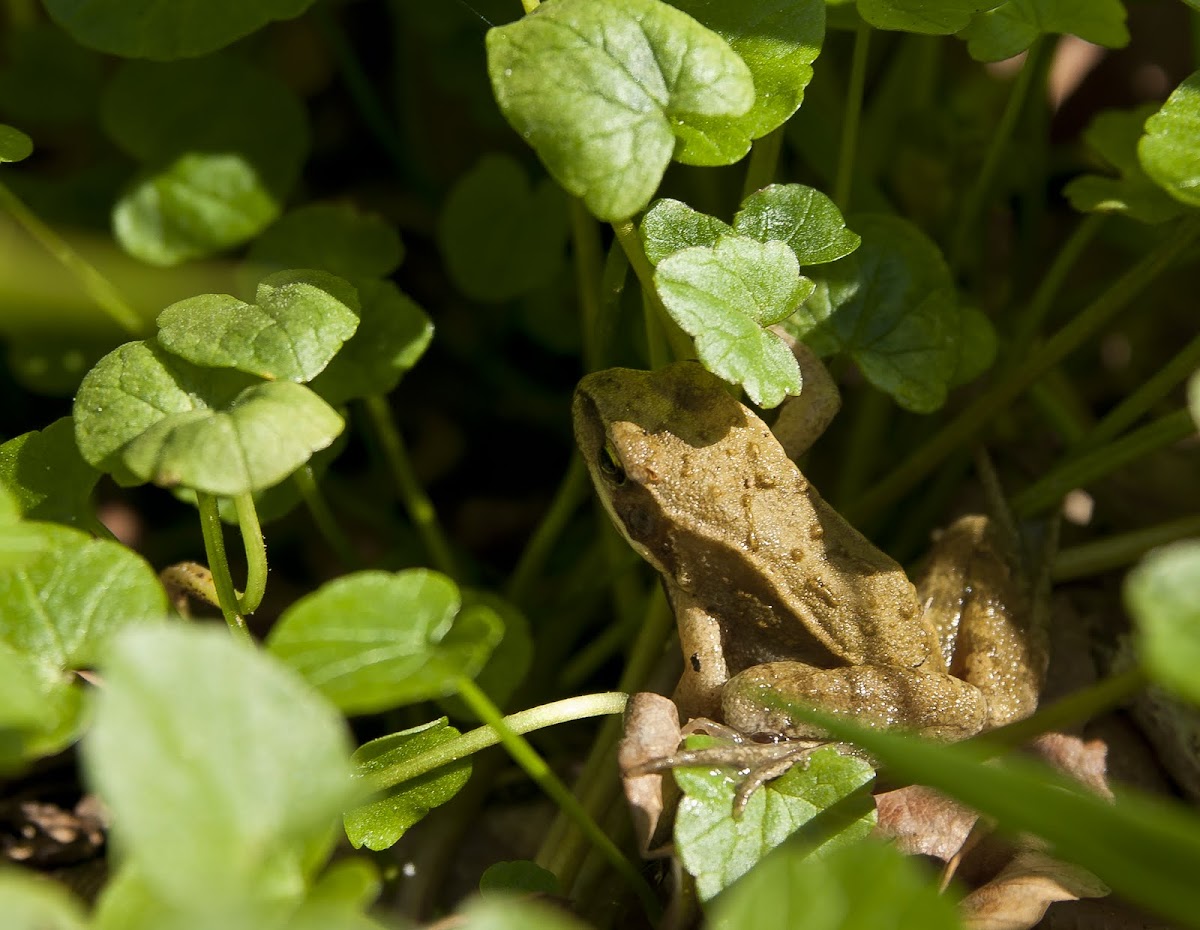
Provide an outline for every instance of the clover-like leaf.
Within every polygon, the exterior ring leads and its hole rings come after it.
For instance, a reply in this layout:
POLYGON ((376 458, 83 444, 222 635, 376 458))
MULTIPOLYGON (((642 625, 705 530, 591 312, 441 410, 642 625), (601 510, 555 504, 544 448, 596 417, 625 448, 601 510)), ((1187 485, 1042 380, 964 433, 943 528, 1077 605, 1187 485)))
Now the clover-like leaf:
POLYGON ((1156 109, 1152 104, 1131 110, 1107 110, 1097 115, 1084 132, 1084 141, 1096 155, 1114 168, 1118 178, 1088 173, 1072 179, 1063 190, 1074 209, 1083 212, 1105 212, 1120 213, 1144 223, 1162 223, 1179 215, 1186 210, 1146 176, 1137 157, 1137 145, 1147 118, 1156 109))
POLYGON ((120 0, 47 0, 45 5, 52 18, 82 44, 122 57, 165 60, 203 55, 225 46, 273 21, 293 19, 309 7, 314 0, 257 0, 252 5, 236 0, 145 0, 132 8, 120 0))
POLYGON ((509 124, 534 148, 552 176, 602 220, 617 220, 631 216, 648 203, 673 155, 679 128, 696 116, 741 116, 754 104, 754 81, 747 66, 725 41, 686 14, 658 0, 626 0, 618 5, 598 5, 588 0, 551 0, 517 22, 490 30, 487 36, 488 68, 495 97, 509 124))
POLYGON ((1145 132, 1138 145, 1138 158, 1147 175, 1175 199, 1190 206, 1200 206, 1200 70, 1192 74, 1177 87, 1159 110, 1148 118, 1145 125, 1145 132))
MULTIPOLYGON (((767 853, 821 811, 865 784, 875 774, 867 763, 827 747, 812 754, 807 767, 796 765, 785 774, 752 794, 740 819, 733 816, 734 795, 740 778, 730 767, 675 769, 675 779, 684 793, 676 816, 675 845, 685 869, 696 878, 698 892, 702 899, 710 899, 752 868, 767 853)), ((822 851, 867 835, 874 825, 874 810, 826 840, 822 851)))
POLYGON ((120 243, 138 258, 155 264, 169 265, 238 245, 264 229, 279 215, 280 205, 298 178, 308 145, 305 114, 294 94, 280 82, 240 60, 224 55, 167 65, 127 61, 107 86, 100 113, 109 136, 144 165, 140 177, 114 208, 114 227, 120 243))
POLYGON ((84 741, 84 760, 90 779, 111 810, 125 863, 132 863, 150 888, 169 902, 209 909, 224 901, 259 900, 297 893, 329 844, 332 824, 351 795, 348 735, 342 716, 294 673, 263 652, 237 643, 222 629, 166 626, 127 632, 117 639, 102 667, 106 685, 97 698, 94 725, 84 741))
POLYGON ((457 586, 443 575, 423 568, 397 572, 363 571, 336 579, 287 608, 268 638, 268 649, 299 672, 346 713, 374 712, 451 693, 459 677, 475 677, 503 634, 502 622, 492 609, 482 604, 463 605, 457 586))
POLYGON ((84 379, 74 402, 76 440, 85 459, 126 485, 149 481, 166 487, 183 486, 223 497, 267 488, 281 480, 334 440, 344 426, 336 411, 307 387, 289 382, 264 383, 240 372, 199 368, 148 341, 127 343, 100 360, 84 379))
POLYGON ((729 382, 742 385, 753 402, 764 407, 777 406, 788 394, 798 394, 801 387, 800 371, 794 356, 779 337, 764 328, 787 317, 812 290, 812 282, 799 276, 797 260, 789 247, 780 241, 762 243, 744 236, 724 236, 712 247, 698 246, 680 251, 660 261, 655 272, 655 285, 662 302, 678 325, 695 339, 697 352, 705 367, 729 382))
POLYGON ((1027 50, 1040 35, 1056 34, 1073 35, 1095 44, 1111 48, 1120 48, 1128 44, 1130 36, 1125 24, 1125 9, 1121 0, 1088 0, 1082 3, 1077 0, 1009 0, 1001 5, 991 3, 986 6, 997 8, 978 14, 959 35, 968 42, 968 52, 975 60, 987 62, 1003 60, 1027 50))
POLYGON ((958 930, 962 926, 952 900, 941 893, 924 869, 894 848, 875 841, 842 845, 825 855, 813 855, 803 848, 784 848, 767 857, 764 862, 714 903, 707 925, 714 930, 778 926, 780 914, 803 914, 804 930, 958 930))
MULTIPOLYGON (((468 780, 472 766, 469 758, 464 758, 381 792, 365 804, 347 811, 344 816, 346 834, 354 848, 366 847, 378 851, 393 845, 431 810, 450 800, 468 780)), ((423 725, 373 740, 359 747, 352 758, 362 776, 367 776, 417 756, 461 734, 444 717, 423 725)))
POLYGON ((782 325, 824 357, 842 352, 850 354, 870 383, 892 395, 899 405, 916 412, 930 412, 943 404, 949 384, 960 364, 958 337, 962 324, 950 273, 938 248, 922 232, 908 222, 890 215, 859 215, 851 220, 863 239, 858 251, 822 269, 815 296, 782 325))
POLYGON ((561 190, 546 178, 532 186, 524 169, 510 156, 487 155, 455 185, 446 201, 438 223, 438 244, 455 284, 466 295, 481 301, 505 301, 547 285, 559 271, 564 254, 567 231, 566 203, 561 190))
POLYGON ((28 157, 33 151, 33 144, 31 138, 25 133, 11 126, 0 123, 0 163, 21 161, 28 157))
POLYGON ((396 230, 377 215, 362 212, 350 203, 308 203, 285 214, 254 240, 247 254, 247 262, 253 267, 267 266, 276 270, 299 268, 316 268, 355 282, 360 278, 383 278, 399 267, 403 257, 403 246, 396 230))
POLYGON ((683 147, 674 154, 675 160, 694 165, 727 165, 739 160, 748 152, 751 141, 766 135, 783 124, 801 105, 805 89, 812 78, 812 65, 821 50, 825 31, 825 0, 742 0, 736 4, 720 0, 674 0, 676 6, 725 39, 750 69, 756 94, 753 107, 739 117, 693 117, 676 129, 683 147))
POLYGON ((1200 541, 1192 540, 1170 545, 1153 551, 1127 576, 1124 587, 1126 605, 1136 624, 1138 651, 1154 680, 1192 703, 1200 704, 1200 685, 1194 672, 1200 660, 1200 541))
POLYGON ((68 416, 53 422, 43 430, 26 433, 0 445, 0 485, 14 494, 22 516, 26 518, 75 525, 92 523, 93 519, 90 496, 101 474, 83 459, 75 442, 73 422, 68 416))
POLYGON ((199 366, 236 369, 270 380, 310 381, 320 373, 358 328, 358 293, 344 280, 325 272, 310 270, 280 271, 263 279, 258 286, 255 304, 247 304, 229 295, 208 294, 185 299, 165 308, 157 319, 159 343, 169 351, 199 366))
POLYGON ((801 266, 821 264, 842 258, 857 249, 861 241, 859 236, 847 228, 840 210, 825 194, 813 188, 798 184, 774 184, 753 193, 744 200, 734 220, 734 228, 739 234, 753 237, 763 242, 778 240, 789 244, 801 266))
POLYGON ((932 35, 949 35, 957 32, 969 23, 974 14, 999 6, 1005 0, 857 0, 858 12, 866 22, 877 28, 932 35))

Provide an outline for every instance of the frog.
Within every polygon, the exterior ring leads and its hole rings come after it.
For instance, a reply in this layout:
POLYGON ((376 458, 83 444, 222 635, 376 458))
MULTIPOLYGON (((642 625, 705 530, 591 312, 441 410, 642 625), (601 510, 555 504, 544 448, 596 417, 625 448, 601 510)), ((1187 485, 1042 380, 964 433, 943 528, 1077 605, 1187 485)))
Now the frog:
POLYGON ((1043 640, 1031 622, 1027 589, 1000 534, 986 516, 968 515, 957 520, 936 539, 918 587, 900 565, 847 522, 809 482, 760 417, 731 394, 727 384, 692 360, 648 372, 616 367, 587 374, 576 388, 572 411, 576 438, 599 499, 622 537, 659 573, 676 620, 684 668, 673 698, 682 719, 708 719, 759 741, 820 741, 828 736, 793 707, 806 706, 871 727, 900 729, 943 741, 960 740, 1023 718, 1035 710, 1047 658, 1043 640))

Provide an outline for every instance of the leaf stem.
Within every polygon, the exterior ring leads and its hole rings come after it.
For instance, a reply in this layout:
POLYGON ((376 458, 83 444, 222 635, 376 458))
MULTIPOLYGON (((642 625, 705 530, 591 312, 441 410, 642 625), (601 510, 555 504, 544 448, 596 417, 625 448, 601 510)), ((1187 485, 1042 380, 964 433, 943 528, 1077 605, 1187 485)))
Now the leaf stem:
POLYGON ((754 141, 743 185, 742 199, 771 184, 775 177, 784 136, 784 126, 782 125, 766 135, 754 141))
POLYGON ((196 499, 208 565, 213 577, 222 614, 235 637, 247 643, 253 642, 245 621, 238 611, 238 600, 227 561, 217 498, 205 492, 196 491, 196 499))
POLYGON ((601 280, 602 276, 601 246, 596 222, 578 198, 571 197, 569 201, 569 213, 571 228, 576 284, 581 313, 581 329, 585 370, 591 371, 599 367, 605 340, 601 338, 602 308, 601 280))
POLYGON ((846 517, 856 524, 891 503, 912 487, 956 449, 968 442, 992 421, 994 417, 1047 371, 1091 336, 1120 309, 1155 278, 1200 235, 1200 218, 1193 217, 1181 222, 1176 232, 1143 258, 1066 325, 1028 355, 1023 363, 1006 373, 985 392, 978 396, 947 424, 859 500, 848 506, 846 517))
POLYGON ((1130 564, 1151 549, 1189 536, 1200 535, 1200 514, 1197 514, 1118 535, 1111 536, 1089 543, 1062 550, 1055 558, 1051 576, 1055 583, 1089 576, 1130 564))
POLYGON ((146 330, 146 323, 125 300, 109 280, 79 254, 49 226, 38 217, 5 185, 0 182, 0 208, 4 209, 70 273, 76 278, 89 296, 114 322, 131 335, 140 335, 146 330))
POLYGON ((849 85, 847 91, 845 112, 842 125, 842 133, 834 191, 834 201, 844 215, 849 209, 856 156, 857 139, 865 87, 871 27, 864 22, 860 22, 856 30, 849 85))
POLYGON ((363 398, 364 405, 391 472, 399 494, 409 516, 422 539, 431 560, 437 569, 452 578, 458 578, 457 569, 450 545, 442 530, 432 503, 415 476, 403 440, 395 426, 385 396, 374 394, 363 398))
POLYGON ((506 590, 506 598, 519 606, 526 604, 530 587, 539 574, 555 544, 569 520, 587 496, 587 472, 577 451, 571 459, 566 472, 547 511, 525 547, 509 580, 506 590))
POLYGON ((990 143, 982 165, 966 197, 950 246, 950 266, 956 271, 960 268, 969 234, 978 221, 986 198, 990 191, 1001 158, 1009 144, 1018 119, 1025 106, 1035 76, 1040 70, 1040 63, 1046 42, 1040 35, 1030 46, 1010 93, 1002 116, 991 136, 990 143))
POLYGON ((362 568, 363 561, 342 530, 317 482, 311 464, 306 464, 293 473, 292 479, 321 536, 336 554, 344 566, 351 568, 362 568))
POLYGON ((496 732, 509 754, 527 774, 581 830, 638 897, 648 918, 654 923, 660 915, 660 906, 653 892, 636 867, 626 858, 565 785, 523 737, 510 728, 500 712, 482 690, 472 680, 461 676, 457 681, 458 692, 475 714, 496 732))
POLYGON ((247 492, 233 498, 244 548, 247 565, 247 575, 245 589, 238 601, 238 611, 243 616, 251 614, 258 608, 264 595, 268 568, 264 541, 252 494, 247 492))

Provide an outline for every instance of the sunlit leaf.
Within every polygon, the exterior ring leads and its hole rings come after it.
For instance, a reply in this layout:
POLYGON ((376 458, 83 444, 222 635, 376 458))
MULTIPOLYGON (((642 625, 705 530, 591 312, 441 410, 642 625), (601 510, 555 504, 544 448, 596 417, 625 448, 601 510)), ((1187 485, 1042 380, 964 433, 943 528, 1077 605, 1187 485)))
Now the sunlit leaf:
POLYGON ((0 163, 22 161, 34 152, 32 139, 25 133, 9 125, 0 124, 0 163))
POLYGON ((1004 0, 857 0, 858 12, 866 22, 878 28, 923 34, 944 35, 955 33, 967 25, 975 13, 999 6, 1004 0))
POLYGON ((1200 682, 1195 674, 1200 660, 1200 541, 1193 540, 1174 544, 1152 551, 1126 578, 1124 591, 1126 604, 1136 623, 1138 651, 1155 681, 1193 703, 1200 703, 1200 682))
POLYGON ((6 930, 84 930, 88 925, 81 904, 73 898, 63 885, 46 879, 35 873, 10 867, 0 871, 0 905, 3 909, 6 930))
POLYGON ((1194 73, 1178 86, 1159 110, 1147 119, 1144 134, 1138 145, 1138 157, 1145 172, 1173 198, 1191 206, 1200 206, 1200 71, 1194 73))
POLYGON ((92 523, 90 495, 101 474, 83 459, 75 442, 73 421, 68 416, 53 422, 43 430, 26 433, 0 445, 0 484, 14 494, 24 518, 76 525, 92 523))
POLYGON ((745 199, 734 220, 734 227, 738 233, 763 241, 779 240, 789 244, 801 266, 822 264, 842 258, 858 248, 862 238, 848 228, 840 211, 828 196, 814 188, 798 184, 774 184, 753 193, 745 199))
POLYGON ((959 36, 967 40, 969 54, 978 61, 998 61, 1012 57, 1028 49, 1039 36, 1052 34, 1073 35, 1092 43, 1110 48, 1120 48, 1128 44, 1130 36, 1125 24, 1125 9, 1121 0, 1088 0, 1082 3, 1077 0, 1009 0, 1001 5, 987 4, 998 8, 978 14, 959 36))

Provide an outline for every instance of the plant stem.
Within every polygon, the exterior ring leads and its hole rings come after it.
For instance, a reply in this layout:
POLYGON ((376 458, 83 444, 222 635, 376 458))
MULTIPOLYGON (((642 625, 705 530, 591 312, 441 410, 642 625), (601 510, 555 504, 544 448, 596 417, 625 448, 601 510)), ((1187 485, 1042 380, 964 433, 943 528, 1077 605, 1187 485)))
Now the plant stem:
POLYGON ((137 336, 144 332, 146 324, 107 279, 36 215, 5 185, 0 182, 0 208, 4 209, 70 273, 76 278, 89 296, 113 321, 131 335, 137 336))
POLYGON ((438 570, 453 578, 458 578, 457 570, 450 545, 443 532, 431 501, 417 480, 411 466, 403 440, 395 426, 385 396, 375 394, 363 398, 363 403, 392 475, 403 505, 422 539, 430 559, 438 570))
POLYGON ((1029 517, 1053 506, 1067 491, 1084 485, 1106 475, 1128 463, 1195 433, 1196 429, 1188 410, 1177 410, 1095 451, 1069 459, 1013 498, 1012 507, 1015 513, 1022 517, 1029 517))
POLYGON ((1002 116, 994 131, 982 166, 964 200, 964 204, 950 246, 950 264, 952 269, 959 270, 970 232, 977 223, 986 198, 994 181, 997 167, 1010 141, 1018 119, 1025 106, 1032 84, 1033 77, 1039 72, 1039 64, 1045 45, 1044 37, 1038 37, 1029 48, 1020 71, 1012 88, 1002 116))
POLYGON ((647 257, 635 224, 631 218, 611 224, 616 238, 626 255, 644 293, 652 295, 656 293, 653 280, 654 268, 647 257))
POLYGON ((601 336, 601 325, 603 318, 601 311, 602 290, 601 285, 602 275, 601 246, 596 222, 578 198, 571 197, 569 201, 569 215, 571 227, 576 284, 581 313, 581 327, 585 370, 590 371, 599 367, 606 341, 601 336))
POLYGON ((238 611, 243 616, 252 614, 261 603, 265 591, 268 568, 264 541, 252 494, 248 492, 237 496, 233 499, 239 523, 247 565, 247 575, 245 589, 238 601, 238 611))
POLYGON ((524 604, 529 595, 531 585, 538 576, 548 557, 568 522, 587 495, 587 473, 579 454, 575 453, 547 511, 523 550, 506 588, 506 598, 519 606, 524 604))
POLYGON ((361 568, 363 563, 361 558, 341 529, 320 488, 315 479, 312 466, 307 464, 294 472, 292 477, 297 489, 322 537, 333 550, 344 566, 351 568, 361 568))
POLYGON ((856 30, 849 85, 847 89, 846 103, 834 191, 834 201, 844 215, 849 209, 856 156, 857 137, 865 88, 871 27, 862 21, 856 30))
POLYGON ((755 141, 752 147, 742 192, 743 199, 771 183, 775 178, 784 135, 782 125, 771 132, 755 141))
POLYGON ((1176 232, 1140 261, 1051 338, 1031 352, 1024 362, 1005 374, 984 393, 978 396, 955 417, 857 502, 848 506, 846 516, 853 524, 861 521, 894 501, 938 465, 952 451, 968 442, 992 421, 994 417, 1042 375, 1093 334, 1132 298, 1168 267, 1172 260, 1192 243, 1200 232, 1200 218, 1193 217, 1181 223, 1176 232))
POLYGON ((543 790, 589 839, 640 900, 647 917, 654 923, 660 915, 660 906, 653 892, 638 870, 621 852, 574 796, 526 740, 511 729, 496 707, 482 690, 470 679, 461 676, 457 682, 458 692, 474 713, 497 733, 509 754, 536 784, 543 790))
POLYGON ((1089 543, 1063 550, 1056 556, 1051 575, 1055 583, 1089 576, 1130 564, 1151 549, 1181 539, 1200 534, 1200 515, 1194 515, 1118 535, 1111 536, 1089 543))
POLYGON ((218 503, 215 496, 196 490, 196 500, 200 518, 202 534, 209 568, 212 573, 222 614, 235 637, 247 643, 253 642, 244 620, 238 611, 238 598, 235 590, 226 556, 218 503))

